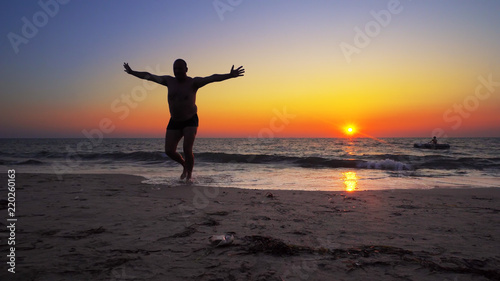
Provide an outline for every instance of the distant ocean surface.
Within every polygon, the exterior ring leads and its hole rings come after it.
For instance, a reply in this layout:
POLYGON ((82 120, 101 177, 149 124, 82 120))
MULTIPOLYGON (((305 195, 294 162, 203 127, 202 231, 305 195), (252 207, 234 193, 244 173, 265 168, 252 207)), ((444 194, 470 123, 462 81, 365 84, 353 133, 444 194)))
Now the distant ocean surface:
MULTIPOLYGON (((262 139, 198 138, 195 143, 195 166, 192 180, 198 185, 260 189, 321 190, 336 190, 428 189, 438 187, 460 188, 465 187, 500 187, 500 138, 450 138, 439 141, 451 144, 451 149, 443 150, 419 149, 413 147, 414 143, 427 142, 431 139, 401 138, 371 139, 367 138, 341 139, 314 139, 308 138, 262 139)), ((168 158, 163 151, 164 139, 106 139, 90 141, 86 139, 0 139, 0 165, 5 172, 9 169, 15 169, 17 173, 53 173, 63 180, 66 174, 102 173, 124 173, 146 177, 145 183, 153 185, 164 184, 174 186, 183 184, 179 179, 183 167, 168 158)), ((178 151, 183 152, 181 140, 178 151)))

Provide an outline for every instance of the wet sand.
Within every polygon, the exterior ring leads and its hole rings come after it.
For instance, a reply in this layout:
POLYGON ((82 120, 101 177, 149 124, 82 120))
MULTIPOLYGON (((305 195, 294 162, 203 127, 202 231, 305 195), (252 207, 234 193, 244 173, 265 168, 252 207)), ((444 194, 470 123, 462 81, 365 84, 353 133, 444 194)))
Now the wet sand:
MULTIPOLYGON (((62 182, 53 174, 16 174, 16 185, 15 274, 8 272, 7 256, 10 250, 7 241, 9 235, 5 188, 0 206, 1 246, 2 265, 0 280, 500 280, 500 188, 366 191, 345 192, 295 191, 273 191, 193 186, 172 186, 143 184, 141 177, 125 175, 65 175, 62 182), (235 238, 231 244, 219 247, 211 245, 209 237, 227 233, 235 238)), ((7 173, 0 176, 2 183, 7 183, 7 173)))

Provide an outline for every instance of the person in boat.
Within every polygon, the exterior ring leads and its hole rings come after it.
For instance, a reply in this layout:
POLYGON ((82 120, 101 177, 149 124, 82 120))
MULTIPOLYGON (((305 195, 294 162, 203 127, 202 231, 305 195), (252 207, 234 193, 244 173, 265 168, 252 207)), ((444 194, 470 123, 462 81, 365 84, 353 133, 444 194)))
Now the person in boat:
POLYGON ((434 136, 431 141, 428 142, 431 144, 432 144, 436 145, 438 142, 436 136, 434 136))

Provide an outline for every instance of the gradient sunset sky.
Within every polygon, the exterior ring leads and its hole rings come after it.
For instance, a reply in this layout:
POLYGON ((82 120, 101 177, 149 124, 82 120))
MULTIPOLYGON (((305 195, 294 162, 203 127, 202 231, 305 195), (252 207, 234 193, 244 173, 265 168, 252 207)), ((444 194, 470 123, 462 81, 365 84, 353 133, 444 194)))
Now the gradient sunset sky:
POLYGON ((80 137, 100 131, 105 137, 163 137, 169 117, 165 87, 138 79, 123 72, 123 62, 128 62, 134 70, 173 75, 172 64, 176 58, 187 60, 190 76, 206 76, 216 73, 228 73, 232 65, 246 68, 245 76, 206 86, 198 91, 197 102, 200 119, 199 137, 345 137, 344 127, 354 125, 357 136, 392 137, 429 137, 433 135, 455 137, 500 136, 500 0, 468 1, 457 0, 437 1, 396 0, 370 1, 213 0, 155 1, 42 1, 2 1, 0 30, 2 35, 0 50, 1 137, 80 137))

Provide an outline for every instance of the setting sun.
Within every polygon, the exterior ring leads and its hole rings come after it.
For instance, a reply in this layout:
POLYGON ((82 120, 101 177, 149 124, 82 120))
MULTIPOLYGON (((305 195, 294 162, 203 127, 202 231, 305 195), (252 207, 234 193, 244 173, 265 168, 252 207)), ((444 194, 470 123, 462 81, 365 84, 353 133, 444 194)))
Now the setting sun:
POLYGON ((355 127, 351 125, 347 126, 344 129, 345 134, 349 135, 353 135, 356 131, 355 127))

